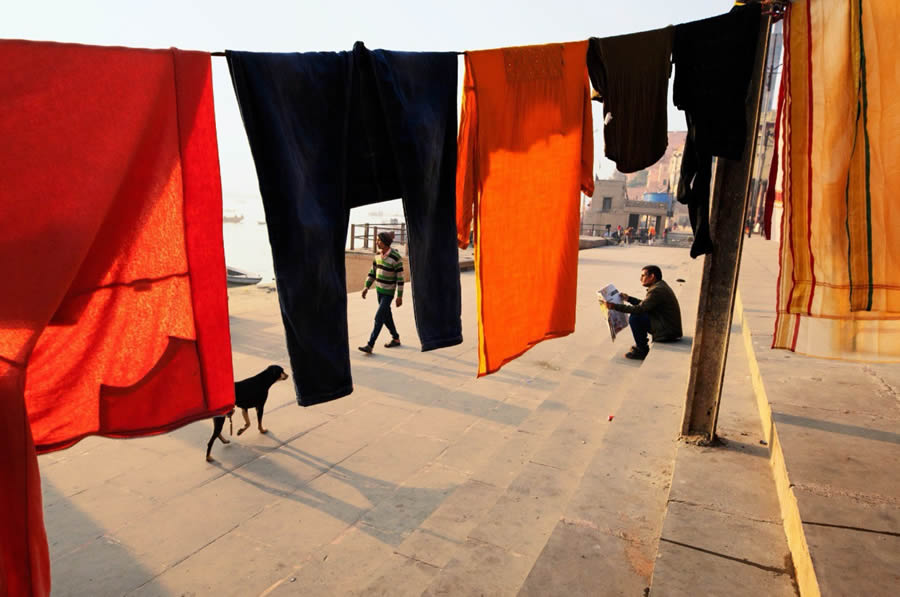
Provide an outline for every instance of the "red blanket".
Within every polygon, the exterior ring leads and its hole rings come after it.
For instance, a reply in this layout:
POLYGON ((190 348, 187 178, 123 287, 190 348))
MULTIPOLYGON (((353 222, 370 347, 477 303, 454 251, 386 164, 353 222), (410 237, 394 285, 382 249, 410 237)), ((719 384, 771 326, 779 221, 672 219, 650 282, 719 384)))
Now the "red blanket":
POLYGON ((0 40, 0 247, 0 452, 5 456, 0 471, 0 566, 0 594, 47 595, 50 589, 49 567, 36 454, 66 447, 91 434, 128 437, 158 433, 229 410, 234 400, 221 220, 221 193, 208 53, 142 50, 0 40))

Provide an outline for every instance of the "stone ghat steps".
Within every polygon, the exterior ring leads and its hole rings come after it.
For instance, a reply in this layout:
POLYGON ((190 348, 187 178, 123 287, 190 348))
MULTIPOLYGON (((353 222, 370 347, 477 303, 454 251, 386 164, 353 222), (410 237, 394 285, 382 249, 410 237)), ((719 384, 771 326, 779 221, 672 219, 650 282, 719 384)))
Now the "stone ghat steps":
MULTIPOLYGON (((650 583, 672 472, 690 353, 689 343, 656 346, 643 364, 622 359, 623 337, 614 350, 598 356, 596 343, 582 347, 588 356, 567 373, 562 384, 475 470, 467 482, 461 486, 373 572, 371 581, 351 593, 365 595, 640 595, 650 583)), ((697 292, 692 283, 686 292, 697 292)))
POLYGON ((503 443, 477 466, 467 481, 453 492, 431 516, 396 548, 391 559, 377 569, 372 580, 358 592, 364 595, 512 595, 519 591, 563 516, 570 501, 582 482, 586 470, 602 449, 604 436, 618 421, 608 421, 609 414, 620 410, 639 371, 639 367, 626 367, 624 376, 616 367, 604 366, 602 357, 590 356, 577 364, 578 370, 598 372, 597 378, 589 381, 571 374, 518 428, 507 432, 503 443), (606 377, 616 380, 608 384, 606 377))

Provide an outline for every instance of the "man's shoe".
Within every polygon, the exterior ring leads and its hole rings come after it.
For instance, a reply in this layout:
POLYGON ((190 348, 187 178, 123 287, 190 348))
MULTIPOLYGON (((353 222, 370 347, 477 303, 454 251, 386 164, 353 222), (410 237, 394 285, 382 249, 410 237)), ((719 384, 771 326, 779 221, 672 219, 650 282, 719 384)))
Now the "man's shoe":
POLYGON ((401 346, 401 342, 400 342, 399 338, 394 338, 389 342, 384 344, 384 348, 389 348, 401 346))
POLYGON ((369 354, 370 354, 374 351, 372 346, 367 344, 368 345, 359 346, 358 349, 363 352, 369 354))
POLYGON ((643 350, 633 347, 629 352, 624 355, 626 358, 634 360, 644 360, 649 352, 649 350, 643 350))

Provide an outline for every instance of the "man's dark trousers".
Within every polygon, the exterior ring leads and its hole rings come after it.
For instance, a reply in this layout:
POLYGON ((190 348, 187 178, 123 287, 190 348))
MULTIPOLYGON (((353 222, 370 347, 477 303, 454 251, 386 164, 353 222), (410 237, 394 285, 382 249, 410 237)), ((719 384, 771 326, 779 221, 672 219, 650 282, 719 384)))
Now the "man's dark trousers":
POLYGON ((392 295, 377 293, 378 307, 375 317, 374 328, 368 343, 369 346, 374 346, 383 325, 387 327, 393 339, 399 339, 392 315, 391 304, 393 297, 392 295))
POLYGON ((643 313, 641 314, 633 314, 629 315, 629 324, 635 341, 635 345, 640 351, 649 352, 649 334, 651 330, 651 326, 649 314, 643 313))

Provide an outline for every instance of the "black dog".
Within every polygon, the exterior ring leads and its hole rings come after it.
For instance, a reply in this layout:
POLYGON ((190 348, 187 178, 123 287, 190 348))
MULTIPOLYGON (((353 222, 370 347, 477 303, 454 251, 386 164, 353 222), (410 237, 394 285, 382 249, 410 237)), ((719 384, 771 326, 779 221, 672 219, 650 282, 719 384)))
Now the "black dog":
MULTIPOLYGON (((260 373, 250 378, 235 383, 235 406, 242 409, 245 425, 236 432, 239 436, 251 426, 248 412, 248 408, 255 408, 257 413, 258 429, 260 433, 268 433, 262 423, 265 404, 267 400, 269 389, 275 382, 288 379, 287 375, 282 367, 273 364, 260 373)), ((220 439, 224 443, 230 443, 221 434, 226 416, 231 417, 232 413, 218 417, 214 417, 214 427, 213 434, 208 443, 206 460, 213 461, 210 452, 216 438, 220 439)))

